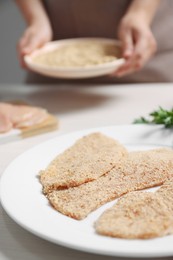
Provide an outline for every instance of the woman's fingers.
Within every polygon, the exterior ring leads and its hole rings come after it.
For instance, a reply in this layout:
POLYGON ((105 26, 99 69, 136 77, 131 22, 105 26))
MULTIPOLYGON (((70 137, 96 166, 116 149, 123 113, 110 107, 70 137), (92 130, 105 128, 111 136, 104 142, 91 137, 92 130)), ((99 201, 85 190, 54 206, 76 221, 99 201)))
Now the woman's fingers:
POLYGON ((118 77, 119 77, 130 74, 143 68, 146 63, 152 56, 156 51, 157 47, 156 42, 151 32, 148 28, 142 28, 142 27, 138 29, 140 30, 132 30, 131 39, 131 41, 129 40, 130 38, 128 35, 127 38, 121 38, 124 40, 123 48, 124 46, 123 52, 125 60, 125 63, 113 74, 118 77), (131 48, 132 51, 131 51, 130 55, 126 55, 126 51, 127 53, 129 52, 129 48, 131 48), (131 45, 133 42, 133 47, 127 47, 131 45), (128 46, 127 40, 130 42, 128 46))
POLYGON ((134 49, 133 36, 131 30, 128 29, 130 28, 127 28, 122 24, 120 28, 119 34, 119 38, 122 44, 122 55, 125 59, 129 59, 132 56, 134 49))
POLYGON ((125 18, 123 21, 122 19, 119 29, 119 33, 118 31, 119 38, 122 44, 122 56, 125 60, 125 63, 113 74, 116 76, 122 76, 132 69, 132 67, 134 67, 133 61, 134 57, 134 48, 135 48, 133 35, 133 31, 126 21, 125 18))
POLYGON ((32 26, 27 28, 24 34, 20 40, 17 47, 18 52, 19 56, 19 60, 22 67, 26 67, 23 59, 24 55, 30 54, 32 52, 36 49, 39 48, 47 42, 49 42, 52 38, 52 30, 50 26, 49 25, 45 26, 39 25, 34 25, 32 26))
POLYGON ((140 68, 136 62, 132 59, 131 60, 127 60, 124 65, 121 66, 114 74, 114 75, 118 77, 123 77, 121 76, 127 75, 134 72, 139 70, 140 68))
POLYGON ((139 38, 136 42, 136 44, 134 52, 134 56, 136 61, 140 67, 143 67, 147 61, 151 58, 156 51, 157 47, 156 41, 155 40, 151 32, 149 31, 147 31, 147 32, 139 37, 137 38, 139 38))
POLYGON ((125 63, 121 66, 119 68, 114 74, 116 76, 123 76, 132 73, 141 69, 152 56, 155 53, 156 49, 156 42, 152 33, 149 25, 145 19, 135 14, 131 15, 126 14, 122 19, 119 26, 118 36, 119 38, 122 43, 122 56, 125 60, 125 63))
POLYGON ((34 37, 30 31, 28 29, 24 34, 22 38, 20 40, 17 47, 18 52, 19 56, 19 60, 21 65, 21 67, 25 68, 26 66, 23 59, 24 55, 26 55, 32 52, 33 49, 34 51, 34 47, 33 43, 34 39, 33 39, 34 37))

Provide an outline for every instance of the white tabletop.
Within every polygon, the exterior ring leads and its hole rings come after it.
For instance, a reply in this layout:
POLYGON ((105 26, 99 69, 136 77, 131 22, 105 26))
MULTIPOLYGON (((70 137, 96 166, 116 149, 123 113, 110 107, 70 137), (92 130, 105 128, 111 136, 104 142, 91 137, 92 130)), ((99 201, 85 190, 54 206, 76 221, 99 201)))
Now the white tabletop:
MULTIPOLYGON (((88 128, 122 124, 131 124, 135 118, 146 115, 160 106, 164 108, 169 109, 173 107, 173 84, 115 85, 76 85, 44 86, 28 86, 24 85, 20 86, 13 85, 9 86, 0 84, 0 99, 5 101, 12 100, 21 100, 33 105, 40 106, 47 108, 49 112, 57 116, 60 123, 59 130, 26 139, 0 145, 0 176, 11 161, 17 156, 29 148, 53 137, 74 131, 88 128)), ((113 259, 112 257, 106 256, 102 256, 81 252, 62 247, 43 240, 30 233, 19 226, 12 220, 8 216, 0 206, 0 260, 34 260, 39 259, 46 260, 59 259, 63 260, 72 259, 92 259, 94 260, 113 259)), ((173 259, 173 257, 165 258, 164 259, 173 259)), ((121 259, 118 257, 115 259, 121 259)))

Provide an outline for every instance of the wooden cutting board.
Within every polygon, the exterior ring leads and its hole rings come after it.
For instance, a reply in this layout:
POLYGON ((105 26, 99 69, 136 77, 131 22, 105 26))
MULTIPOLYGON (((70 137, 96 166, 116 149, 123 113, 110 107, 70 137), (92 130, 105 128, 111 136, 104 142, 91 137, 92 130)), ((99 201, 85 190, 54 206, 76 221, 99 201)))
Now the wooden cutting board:
POLYGON ((13 129, 10 131, 6 133, 0 134, 0 144, 1 144, 14 141, 33 136, 41 134, 47 132, 52 131, 57 129, 59 124, 57 118, 50 114, 49 115, 46 120, 41 123, 30 127, 19 129, 13 129))

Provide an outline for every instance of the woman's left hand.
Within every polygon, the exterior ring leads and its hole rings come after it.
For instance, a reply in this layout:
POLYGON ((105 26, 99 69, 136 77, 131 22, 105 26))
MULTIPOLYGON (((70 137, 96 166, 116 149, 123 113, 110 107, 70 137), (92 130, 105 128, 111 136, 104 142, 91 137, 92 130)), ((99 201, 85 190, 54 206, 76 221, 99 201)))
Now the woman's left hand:
POLYGON ((122 43, 122 55, 125 60, 125 62, 113 75, 120 77, 134 72, 139 70, 143 68, 143 67, 156 51, 157 47, 157 46, 156 42, 149 25, 148 24, 143 18, 144 17, 137 16, 127 15, 122 18, 122 19, 119 26, 119 38, 122 43))

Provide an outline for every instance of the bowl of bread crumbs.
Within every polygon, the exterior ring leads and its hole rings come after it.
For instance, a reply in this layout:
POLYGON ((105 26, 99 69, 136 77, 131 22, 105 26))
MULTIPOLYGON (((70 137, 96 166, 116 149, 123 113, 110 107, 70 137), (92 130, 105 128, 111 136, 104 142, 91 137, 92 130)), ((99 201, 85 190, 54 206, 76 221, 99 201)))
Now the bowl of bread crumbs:
POLYGON ((66 78, 71 79, 96 77, 110 74, 117 70, 124 62, 124 60, 121 56, 121 46, 119 41, 111 39, 101 38, 75 38, 77 39, 72 39, 53 41, 46 44, 41 48, 36 50, 30 54, 25 56, 24 59, 28 68, 40 74, 47 76, 58 78, 66 78))

